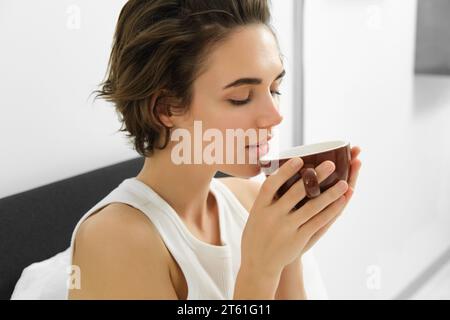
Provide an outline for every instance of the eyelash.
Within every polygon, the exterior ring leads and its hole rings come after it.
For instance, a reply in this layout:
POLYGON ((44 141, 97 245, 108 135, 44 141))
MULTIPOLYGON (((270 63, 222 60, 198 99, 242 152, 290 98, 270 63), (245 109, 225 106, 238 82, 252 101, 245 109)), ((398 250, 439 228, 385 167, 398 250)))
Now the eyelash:
MULTIPOLYGON (((252 100, 249 98, 245 100, 234 100, 230 99, 229 101, 232 105, 237 106, 241 106, 249 103, 252 100)), ((281 94, 281 92, 279 91, 271 91, 272 95, 275 95, 280 96, 281 94)))

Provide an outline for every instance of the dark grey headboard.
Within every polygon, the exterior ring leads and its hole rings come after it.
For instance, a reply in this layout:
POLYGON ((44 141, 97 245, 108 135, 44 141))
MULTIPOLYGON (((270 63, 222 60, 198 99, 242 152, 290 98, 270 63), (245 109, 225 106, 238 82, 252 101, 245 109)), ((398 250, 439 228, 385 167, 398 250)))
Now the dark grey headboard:
MULTIPOLYGON (((70 244, 70 237, 75 226, 81 216, 121 183, 124 179, 135 176, 141 170, 145 158, 136 158, 53 183, 15 195, 0 199, 0 299, 10 299, 14 287, 23 269, 31 263, 46 259, 67 248, 70 244)), ((218 172, 217 177, 222 177, 227 175, 218 172)))

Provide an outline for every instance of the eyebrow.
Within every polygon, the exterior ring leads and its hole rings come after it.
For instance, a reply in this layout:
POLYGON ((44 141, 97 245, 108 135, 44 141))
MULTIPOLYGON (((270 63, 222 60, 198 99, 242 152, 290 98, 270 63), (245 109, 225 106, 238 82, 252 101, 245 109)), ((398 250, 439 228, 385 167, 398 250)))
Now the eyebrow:
MULTIPOLYGON (((231 87, 237 87, 243 85, 249 85, 247 84, 254 85, 258 85, 262 83, 262 79, 258 78, 241 78, 227 85, 223 88, 223 90, 227 89, 231 87)), ((276 81, 280 79, 285 76, 286 72, 284 69, 276 78, 274 81, 276 81)))

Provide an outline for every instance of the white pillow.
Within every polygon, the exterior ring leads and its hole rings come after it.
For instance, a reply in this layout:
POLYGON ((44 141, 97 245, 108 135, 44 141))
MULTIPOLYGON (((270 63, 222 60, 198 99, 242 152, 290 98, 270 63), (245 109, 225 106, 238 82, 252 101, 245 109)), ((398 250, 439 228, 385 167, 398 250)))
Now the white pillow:
POLYGON ((65 250, 45 260, 31 264, 23 270, 21 275, 16 285, 10 300, 63 300, 67 299, 67 284, 69 276, 70 247, 65 250))

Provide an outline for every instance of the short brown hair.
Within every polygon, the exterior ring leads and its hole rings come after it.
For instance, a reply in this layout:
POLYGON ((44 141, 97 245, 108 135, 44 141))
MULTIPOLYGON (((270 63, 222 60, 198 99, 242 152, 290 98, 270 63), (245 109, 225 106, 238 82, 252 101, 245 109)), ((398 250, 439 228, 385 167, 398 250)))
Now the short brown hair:
POLYGON ((170 130, 159 119, 160 114, 170 115, 187 112, 192 100, 192 86, 195 80, 201 73, 206 61, 208 53, 217 44, 228 36, 234 28, 251 24, 264 24, 275 35, 270 23, 269 0, 130 0, 125 4, 120 13, 117 24, 105 79, 100 85, 101 89, 94 91, 96 98, 101 97, 114 104, 122 125, 119 131, 128 131, 127 137, 133 141, 134 149, 141 155, 147 157, 152 155, 155 148, 164 149, 169 142, 170 130), (164 141, 159 146, 161 137, 164 141))

